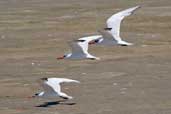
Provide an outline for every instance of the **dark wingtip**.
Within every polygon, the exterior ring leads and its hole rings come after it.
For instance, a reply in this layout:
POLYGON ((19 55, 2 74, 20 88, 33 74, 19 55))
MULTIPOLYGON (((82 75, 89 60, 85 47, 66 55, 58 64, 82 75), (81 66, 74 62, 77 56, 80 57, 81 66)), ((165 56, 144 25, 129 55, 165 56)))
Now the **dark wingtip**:
POLYGON ((141 8, 142 6, 141 5, 137 5, 136 8, 137 9, 141 8))
POLYGON ((40 79, 43 80, 48 81, 48 78, 46 77, 40 79))
POLYGON ((138 8, 141 8, 143 6, 139 5, 138 4, 138 8))

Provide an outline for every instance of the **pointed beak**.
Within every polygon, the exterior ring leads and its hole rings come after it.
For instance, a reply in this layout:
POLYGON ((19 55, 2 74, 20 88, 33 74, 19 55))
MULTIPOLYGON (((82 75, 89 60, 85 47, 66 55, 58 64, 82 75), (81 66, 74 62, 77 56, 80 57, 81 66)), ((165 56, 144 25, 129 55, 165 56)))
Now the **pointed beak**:
POLYGON ((62 57, 58 57, 56 58, 57 60, 64 59, 64 56, 60 56, 62 57))
POLYGON ((29 99, 37 97, 35 95, 34 96, 30 96, 26 97, 29 99))

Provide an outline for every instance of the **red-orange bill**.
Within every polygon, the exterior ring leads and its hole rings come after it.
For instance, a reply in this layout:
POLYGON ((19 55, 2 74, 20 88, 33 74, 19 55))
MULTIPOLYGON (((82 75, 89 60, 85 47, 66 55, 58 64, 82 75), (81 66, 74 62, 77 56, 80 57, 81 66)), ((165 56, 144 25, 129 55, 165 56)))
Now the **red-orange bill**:
POLYGON ((61 60, 59 59, 64 59, 64 56, 60 56, 62 57, 58 57, 55 59, 61 60))

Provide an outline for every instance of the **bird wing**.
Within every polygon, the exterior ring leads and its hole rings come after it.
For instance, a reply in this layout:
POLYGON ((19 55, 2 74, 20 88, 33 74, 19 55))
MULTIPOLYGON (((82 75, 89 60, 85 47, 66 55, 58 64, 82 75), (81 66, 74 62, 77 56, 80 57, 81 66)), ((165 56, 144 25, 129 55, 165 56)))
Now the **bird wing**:
POLYGON ((71 48, 73 56, 75 54, 87 54, 88 52, 88 42, 84 40, 85 41, 81 40, 77 40, 75 41, 70 43, 71 48))
POLYGON ((119 12, 113 15, 109 18, 107 19, 106 24, 107 22, 107 27, 110 28, 112 28, 111 32, 112 36, 116 39, 114 40, 120 41, 121 40, 120 35, 120 25, 122 21, 124 18, 125 17, 129 16, 130 15, 138 8, 140 8, 140 6, 135 6, 137 7, 133 7, 119 12))
POLYGON ((60 84, 61 83, 68 83, 72 82, 77 83, 81 83, 79 81, 71 79, 65 78, 51 78, 48 80, 54 80, 55 82, 60 84))
POLYGON ((67 82, 66 83, 72 82, 79 83, 81 83, 79 81, 70 79, 62 78, 49 78, 47 79, 49 80, 44 82, 45 87, 43 87, 47 90, 48 88, 48 92, 50 88, 51 90, 49 91, 55 91, 56 93, 60 93, 61 92, 61 88, 60 84, 63 83, 67 82))
POLYGON ((44 80, 41 84, 46 94, 47 93, 51 94, 54 93, 59 93, 61 91, 61 87, 60 87, 59 83, 54 83, 53 81, 49 81, 49 78, 48 80, 44 80))

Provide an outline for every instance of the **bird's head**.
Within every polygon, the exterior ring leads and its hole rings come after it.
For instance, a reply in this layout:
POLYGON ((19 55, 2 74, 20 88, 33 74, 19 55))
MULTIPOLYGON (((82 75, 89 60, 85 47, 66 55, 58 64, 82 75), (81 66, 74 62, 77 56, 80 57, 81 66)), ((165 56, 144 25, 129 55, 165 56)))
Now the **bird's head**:
POLYGON ((78 42, 85 42, 87 40, 83 40, 79 39, 74 41, 78 42))
POLYGON ((38 96, 39 96, 40 93, 35 93, 32 97, 34 98, 38 96))
POLYGON ((64 54, 64 55, 56 58, 57 60, 66 59, 64 58, 69 58, 72 54, 73 53, 67 53, 69 54, 64 54))
POLYGON ((29 99, 34 98, 35 98, 41 95, 38 95, 41 93, 35 93, 34 95, 26 97, 29 99))
POLYGON ((113 28, 104 28, 104 30, 109 31, 113 30, 111 29, 113 28))
POLYGON ((38 92, 40 93, 35 93, 32 97, 32 98, 39 97, 43 96, 44 92, 38 92))

